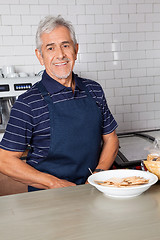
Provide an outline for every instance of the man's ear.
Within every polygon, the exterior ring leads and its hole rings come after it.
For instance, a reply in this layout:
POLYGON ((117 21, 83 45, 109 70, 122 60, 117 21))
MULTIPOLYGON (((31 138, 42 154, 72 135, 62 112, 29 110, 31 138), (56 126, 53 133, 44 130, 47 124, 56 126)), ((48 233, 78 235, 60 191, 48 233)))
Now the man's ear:
POLYGON ((76 44, 75 48, 75 52, 76 56, 75 54, 75 59, 76 61, 77 57, 79 46, 80 45, 76 44))
POLYGON ((43 58, 40 51, 38 50, 40 49, 35 49, 35 53, 41 65, 43 66, 44 64, 43 58))

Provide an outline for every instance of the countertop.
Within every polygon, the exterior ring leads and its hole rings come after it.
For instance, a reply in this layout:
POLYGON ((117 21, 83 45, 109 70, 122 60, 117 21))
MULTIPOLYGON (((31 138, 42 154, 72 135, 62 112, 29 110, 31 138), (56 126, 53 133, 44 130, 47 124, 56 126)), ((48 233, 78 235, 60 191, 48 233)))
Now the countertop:
POLYGON ((0 239, 5 240, 78 240, 136 240, 149 240, 160 239, 160 182, 158 182, 148 190, 140 196, 128 199, 117 199, 109 198, 105 196, 91 185, 83 185, 79 186, 33 192, 0 197, 0 239))

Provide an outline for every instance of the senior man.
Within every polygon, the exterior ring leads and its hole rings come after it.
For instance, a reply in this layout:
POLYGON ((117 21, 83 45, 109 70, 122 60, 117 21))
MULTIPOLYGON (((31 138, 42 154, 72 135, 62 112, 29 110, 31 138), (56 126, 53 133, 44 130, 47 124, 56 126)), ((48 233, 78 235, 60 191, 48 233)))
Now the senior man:
POLYGON ((89 169, 93 172, 109 169, 114 161, 118 150, 118 139, 115 131, 117 124, 108 108, 102 88, 97 82, 91 80, 78 77, 73 71, 76 58, 77 60, 78 46, 73 27, 70 22, 64 20, 61 16, 56 17, 48 16, 40 21, 36 36, 36 41, 37 47, 35 51, 37 57, 41 65, 44 65, 45 69, 41 80, 37 83, 29 90, 20 96, 16 101, 11 111, 10 119, 0 146, 0 172, 16 180, 28 185, 28 190, 31 191, 71 186, 86 183, 87 179, 90 174, 89 169), (26 163, 20 159, 23 153, 30 145, 26 163))

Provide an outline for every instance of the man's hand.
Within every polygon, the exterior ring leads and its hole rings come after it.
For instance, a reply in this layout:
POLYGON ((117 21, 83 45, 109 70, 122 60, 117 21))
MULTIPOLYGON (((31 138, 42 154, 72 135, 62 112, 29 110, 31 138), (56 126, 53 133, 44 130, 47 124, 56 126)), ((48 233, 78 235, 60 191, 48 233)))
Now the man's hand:
POLYGON ((76 186, 76 184, 63 179, 60 179, 54 176, 51 176, 50 174, 50 179, 51 179, 49 187, 49 189, 58 188, 67 187, 72 186, 76 186))

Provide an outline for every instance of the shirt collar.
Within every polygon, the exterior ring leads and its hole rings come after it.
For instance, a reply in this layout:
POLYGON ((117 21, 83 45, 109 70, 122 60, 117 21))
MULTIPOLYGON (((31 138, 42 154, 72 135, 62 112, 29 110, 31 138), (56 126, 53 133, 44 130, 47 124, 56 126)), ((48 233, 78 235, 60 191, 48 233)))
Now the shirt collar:
POLYGON ((85 88, 81 78, 79 77, 78 76, 78 75, 73 73, 73 75, 75 82, 75 87, 76 85, 75 89, 78 88, 81 90, 85 90, 85 88))
POLYGON ((44 70, 42 77, 42 82, 46 88, 49 93, 52 94, 57 93, 61 91, 66 87, 64 86, 52 78, 47 74, 46 70, 44 70))
MULTIPOLYGON (((44 70, 42 77, 42 82, 45 86, 47 90, 50 94, 54 94, 60 92, 66 88, 68 88, 58 82, 52 78, 47 74, 46 70, 44 70)), ((76 86, 75 89, 78 88, 81 90, 84 90, 84 85, 83 87, 82 81, 78 76, 77 74, 72 73, 72 77, 74 78, 76 86)))

